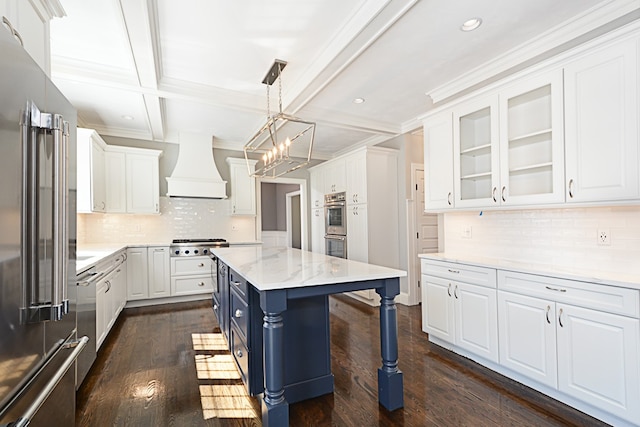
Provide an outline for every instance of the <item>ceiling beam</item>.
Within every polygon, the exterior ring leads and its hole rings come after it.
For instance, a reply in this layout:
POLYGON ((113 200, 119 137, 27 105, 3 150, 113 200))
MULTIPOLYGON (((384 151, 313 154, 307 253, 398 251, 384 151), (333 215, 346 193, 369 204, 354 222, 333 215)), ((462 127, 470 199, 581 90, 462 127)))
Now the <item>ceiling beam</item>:
POLYGON ((148 125, 155 140, 163 140, 165 135, 165 121, 163 101, 159 95, 147 93, 145 89, 157 90, 161 67, 160 53, 157 28, 157 15, 154 2, 149 2, 145 0, 118 0, 138 79, 138 83, 143 93, 145 108, 146 106, 148 125))

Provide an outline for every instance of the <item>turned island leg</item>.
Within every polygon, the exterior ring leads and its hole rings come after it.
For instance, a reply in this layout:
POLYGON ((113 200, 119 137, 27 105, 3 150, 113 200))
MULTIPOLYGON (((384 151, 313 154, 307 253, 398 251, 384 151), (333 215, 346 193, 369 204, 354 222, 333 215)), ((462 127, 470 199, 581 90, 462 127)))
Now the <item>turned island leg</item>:
POLYGON ((289 412, 288 403, 284 396, 284 336, 282 312, 286 309, 286 294, 282 291, 270 291, 260 293, 260 304, 264 314, 263 323, 263 347, 265 386, 262 408, 262 423, 264 427, 289 426, 289 412))
POLYGON ((403 407, 403 377, 402 373, 398 368, 397 316, 397 311, 394 299, 399 293, 399 279, 386 279, 384 287, 375 291, 381 296, 380 315, 380 331, 381 345, 382 367, 378 369, 378 389, 379 403, 391 411, 403 407))

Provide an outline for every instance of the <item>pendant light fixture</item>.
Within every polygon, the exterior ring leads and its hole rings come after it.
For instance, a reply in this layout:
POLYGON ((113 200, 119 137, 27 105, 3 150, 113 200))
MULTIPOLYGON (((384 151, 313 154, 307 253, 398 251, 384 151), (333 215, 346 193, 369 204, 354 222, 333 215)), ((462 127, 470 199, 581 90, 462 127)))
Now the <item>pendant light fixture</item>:
POLYGON ((263 80, 263 84, 267 85, 267 123, 244 145, 244 152, 250 176, 258 177, 275 178, 303 167, 310 163, 315 131, 315 123, 282 113, 282 87, 281 74, 287 62, 276 59, 263 80), (278 85, 278 112, 271 114, 270 107, 270 88, 276 81, 278 85), (248 158, 249 153, 260 153, 260 159, 253 170, 248 158))

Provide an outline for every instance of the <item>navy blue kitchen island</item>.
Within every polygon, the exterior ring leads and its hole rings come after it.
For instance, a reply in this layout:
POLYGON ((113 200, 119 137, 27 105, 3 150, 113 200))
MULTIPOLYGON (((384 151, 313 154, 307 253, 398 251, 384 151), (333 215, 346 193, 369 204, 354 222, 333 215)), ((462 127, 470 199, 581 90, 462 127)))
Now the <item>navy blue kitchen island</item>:
POLYGON ((380 327, 382 366, 378 370, 378 397, 381 404, 390 411, 403 407, 403 378, 398 366, 397 328, 395 296, 399 294, 399 278, 407 274, 402 271, 289 248, 234 247, 211 249, 218 258, 218 288, 213 297, 214 309, 247 389, 253 395, 263 393, 262 420, 264 426, 289 426, 288 404, 333 392, 333 376, 331 372, 328 295, 374 288, 381 298, 380 313, 380 327))

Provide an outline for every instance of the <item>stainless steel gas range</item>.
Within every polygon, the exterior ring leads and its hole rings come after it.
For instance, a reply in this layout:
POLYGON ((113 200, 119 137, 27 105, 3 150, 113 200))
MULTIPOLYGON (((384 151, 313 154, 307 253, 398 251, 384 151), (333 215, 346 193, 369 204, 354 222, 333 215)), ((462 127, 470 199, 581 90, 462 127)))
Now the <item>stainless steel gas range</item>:
POLYGON ((204 239, 174 239, 170 247, 170 251, 171 257, 203 256, 208 256, 210 253, 210 248, 219 247, 229 247, 229 243, 225 239, 215 238, 210 238, 204 239))

